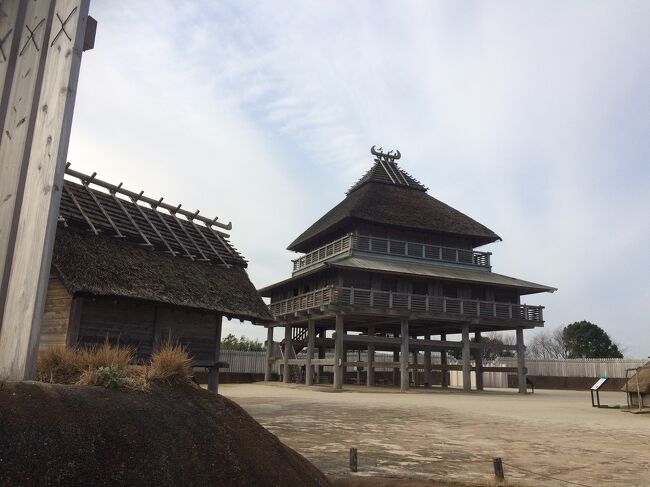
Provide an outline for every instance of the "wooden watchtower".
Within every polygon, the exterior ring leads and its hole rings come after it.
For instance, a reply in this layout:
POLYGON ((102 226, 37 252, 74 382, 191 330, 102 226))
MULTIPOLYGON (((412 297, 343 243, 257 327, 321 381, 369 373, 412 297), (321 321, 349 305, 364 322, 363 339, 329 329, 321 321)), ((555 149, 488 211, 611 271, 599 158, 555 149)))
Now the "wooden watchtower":
POLYGON ((333 367, 333 388, 342 389, 345 367, 365 368, 367 386, 375 385, 375 367, 393 368, 403 391, 409 388, 409 371, 424 370, 424 384, 431 384, 432 370, 441 371, 442 385, 446 386, 447 371, 461 369, 463 374, 463 387, 467 392, 471 387, 471 371, 476 371, 476 389, 483 389, 482 373, 490 370, 483 366, 483 350, 494 345, 480 342, 482 332, 516 330, 516 345, 504 347, 516 350, 519 359, 517 369, 519 392, 526 393, 523 329, 543 326, 543 307, 523 304, 522 296, 543 292, 554 292, 554 288, 491 272, 491 254, 475 249, 501 239, 492 230, 427 194, 428 189, 398 166, 399 151, 385 153, 372 147, 374 162, 370 169, 348 192, 345 199, 312 225, 290 244, 287 249, 304 254, 295 260, 291 277, 261 289, 259 293, 271 299, 269 307, 278 322, 269 326, 269 344, 273 338, 273 327, 284 327, 283 381, 290 382, 290 367, 304 367, 304 383, 311 385, 315 375, 322 375, 323 366, 333 367), (367 350, 367 361, 347 362, 345 350, 367 350), (448 365, 447 352, 453 348, 462 351, 462 365, 448 365), (393 351, 393 362, 374 362, 375 351, 393 351), (440 364, 432 364, 432 351, 441 352, 440 364), (461 334, 462 341, 446 340, 452 334, 461 334), (423 364, 416 363, 420 352, 424 352, 423 364), (334 349, 334 359, 326 358, 326 352, 334 349), (477 339, 470 342, 470 332, 477 339), (474 367, 469 354, 475 357, 474 367))

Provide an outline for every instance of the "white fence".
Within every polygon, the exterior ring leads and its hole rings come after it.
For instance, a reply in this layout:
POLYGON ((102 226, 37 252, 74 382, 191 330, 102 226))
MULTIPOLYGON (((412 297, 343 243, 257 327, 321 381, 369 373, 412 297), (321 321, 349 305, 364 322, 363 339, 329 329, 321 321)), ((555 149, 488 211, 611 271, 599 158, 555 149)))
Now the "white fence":
MULTIPOLYGON (((625 378, 625 373, 626 369, 639 367, 649 360, 645 359, 572 359, 550 360, 535 360, 527 359, 526 364, 528 376, 584 377, 597 378, 595 377, 607 376, 613 378, 625 378)), ((512 367, 516 367, 516 359, 502 359, 498 359, 498 363, 512 367)))
MULTIPOLYGON (((625 370, 638 367, 646 363, 648 359, 567 359, 565 360, 526 360, 527 374, 533 376, 584 377, 595 377, 607 376, 613 378, 625 378, 625 370)), ((265 369, 266 352, 253 352, 229 350, 222 350, 220 360, 229 363, 229 369, 222 369, 222 373, 252 373, 263 374, 265 369)), ((507 373, 495 372, 484 372, 484 387, 507 388, 507 373)), ((493 363, 483 365, 495 367, 517 367, 516 359, 499 358, 493 363)), ((367 352, 347 351, 347 362, 363 361, 367 360, 367 352)), ((462 371, 450 371, 450 386, 462 387, 462 371)), ((393 354, 386 352, 375 352, 375 362, 393 362, 393 354)), ((271 367, 274 373, 279 373, 281 360, 276 360, 271 367)), ((440 353, 432 353, 432 364, 440 364, 440 353)), ((392 368, 383 368, 375 367, 375 371, 392 371, 392 368)), ((460 363, 449 356, 448 364, 455 364, 460 363)), ((334 353, 327 353, 325 358, 334 359, 334 353)), ((475 373, 471 372, 472 384, 475 387, 475 373)), ((417 361, 423 364, 423 357, 421 353, 417 361)), ((348 372, 354 371, 355 367, 347 367, 348 372)), ((326 366, 324 371, 331 371, 331 367, 326 366)), ((301 359, 304 354, 298 355, 301 359)))

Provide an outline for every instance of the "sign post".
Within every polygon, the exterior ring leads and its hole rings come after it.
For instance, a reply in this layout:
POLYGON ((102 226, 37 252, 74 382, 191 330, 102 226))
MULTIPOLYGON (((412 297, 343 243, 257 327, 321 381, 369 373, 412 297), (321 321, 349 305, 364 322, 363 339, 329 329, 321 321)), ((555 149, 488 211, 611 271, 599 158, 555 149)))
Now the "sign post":
MULTIPOLYGON (((15 380, 29 379, 33 375, 50 268, 75 98, 83 48, 93 44, 85 37, 88 19, 89 0, 0 0, 0 125, 2 129, 0 136, 0 377, 15 380)), ((92 18, 90 22, 92 33, 95 24, 92 18)))
POLYGON ((590 388, 592 407, 606 408, 610 406, 602 405, 601 407, 599 396, 599 390, 608 380, 608 376, 603 376, 590 388), (596 403, 594 400, 594 391, 595 395, 596 403))

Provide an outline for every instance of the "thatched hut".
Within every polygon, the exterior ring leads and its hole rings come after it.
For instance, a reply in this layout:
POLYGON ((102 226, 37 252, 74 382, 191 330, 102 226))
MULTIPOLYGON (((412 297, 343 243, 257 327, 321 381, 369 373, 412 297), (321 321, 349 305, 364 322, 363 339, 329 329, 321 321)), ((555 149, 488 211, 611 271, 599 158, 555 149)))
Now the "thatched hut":
POLYGON ((632 407, 650 407, 650 362, 647 363, 636 369, 636 373, 630 378, 626 382, 622 389, 628 396, 628 404, 632 407))
POLYGON ((273 319, 246 273, 247 262, 230 243, 225 232, 232 227, 199 215, 145 196, 96 179, 67 168, 62 195, 40 342, 41 349, 54 345, 91 345, 108 341, 134 347, 139 360, 146 360, 161 342, 171 339, 185 346, 197 365, 208 367, 216 387, 222 317, 266 323, 273 319))

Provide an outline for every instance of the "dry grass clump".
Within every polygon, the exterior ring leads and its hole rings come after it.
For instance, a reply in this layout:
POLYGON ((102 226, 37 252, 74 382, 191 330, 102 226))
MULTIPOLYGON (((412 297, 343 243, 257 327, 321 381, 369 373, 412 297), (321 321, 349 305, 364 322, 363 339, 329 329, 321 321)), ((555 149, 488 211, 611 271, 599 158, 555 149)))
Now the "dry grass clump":
POLYGON ((192 361, 185 348, 178 343, 174 344, 167 342, 155 352, 150 363, 148 373, 148 378, 150 381, 171 382, 188 382, 190 379, 190 369, 192 361))
POLYGON ((107 340, 102 346, 88 348, 50 347, 40 354, 37 364, 37 379, 44 382, 66 384, 99 385, 109 388, 120 388, 143 391, 147 390, 151 383, 159 382, 170 383, 190 383, 191 359, 182 345, 169 342, 163 344, 153 355, 149 365, 132 365, 135 354, 133 347, 113 346, 107 340))

